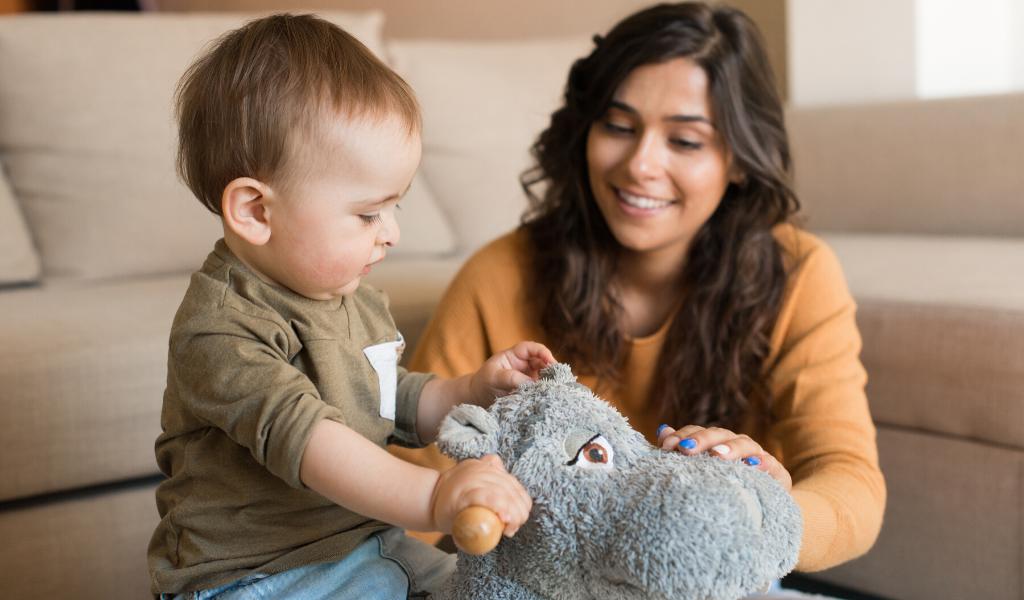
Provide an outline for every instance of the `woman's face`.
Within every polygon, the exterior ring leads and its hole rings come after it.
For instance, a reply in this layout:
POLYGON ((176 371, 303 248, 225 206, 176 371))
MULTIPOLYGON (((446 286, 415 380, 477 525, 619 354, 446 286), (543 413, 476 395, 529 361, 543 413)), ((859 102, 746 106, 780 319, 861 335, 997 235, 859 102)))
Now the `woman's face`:
POLYGON ((707 77, 704 70, 687 58, 677 58, 664 63, 641 66, 631 72, 616 91, 608 112, 591 125, 587 142, 587 156, 590 184, 598 206, 618 242, 631 251, 683 258, 695 234, 717 208, 730 180, 731 155, 715 125, 709 101, 707 77))

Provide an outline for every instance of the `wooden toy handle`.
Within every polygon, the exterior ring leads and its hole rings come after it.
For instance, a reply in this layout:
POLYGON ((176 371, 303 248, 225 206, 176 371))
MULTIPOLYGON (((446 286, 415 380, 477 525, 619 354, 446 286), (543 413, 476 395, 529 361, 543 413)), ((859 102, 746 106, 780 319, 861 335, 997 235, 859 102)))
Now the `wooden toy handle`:
POLYGON ((453 523, 452 536, 457 546, 463 551, 472 555, 480 555, 488 553, 496 547, 500 540, 504 527, 497 514, 487 508, 479 506, 472 506, 459 512, 453 523))

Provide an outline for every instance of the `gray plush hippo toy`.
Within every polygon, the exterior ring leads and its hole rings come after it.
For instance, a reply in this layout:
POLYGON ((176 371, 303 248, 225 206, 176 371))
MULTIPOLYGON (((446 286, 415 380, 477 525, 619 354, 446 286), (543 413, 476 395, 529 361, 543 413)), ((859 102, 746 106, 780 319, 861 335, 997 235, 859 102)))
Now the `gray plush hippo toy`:
POLYGON ((495 452, 534 499, 530 518, 511 539, 502 537, 494 551, 476 556, 459 551, 456 571, 431 598, 435 600, 609 600, 613 599, 730 600, 762 588, 790 571, 797 561, 803 531, 799 508, 789 494, 769 475, 745 464, 706 455, 689 456, 656 448, 630 427, 626 419, 577 381, 565 364, 546 367, 537 382, 524 385, 486 410, 469 404, 456 407, 443 422, 436 442, 441 452, 459 461, 495 452))

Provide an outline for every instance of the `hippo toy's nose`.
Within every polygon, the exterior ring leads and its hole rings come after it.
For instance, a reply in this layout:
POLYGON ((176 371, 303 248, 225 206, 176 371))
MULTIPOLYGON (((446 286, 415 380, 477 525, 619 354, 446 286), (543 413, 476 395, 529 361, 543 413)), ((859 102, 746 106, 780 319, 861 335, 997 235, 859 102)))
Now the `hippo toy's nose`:
POLYGON ((741 485, 733 483, 738 497, 745 506, 750 519, 751 523, 756 530, 760 530, 762 523, 762 511, 760 503, 751 492, 741 485))

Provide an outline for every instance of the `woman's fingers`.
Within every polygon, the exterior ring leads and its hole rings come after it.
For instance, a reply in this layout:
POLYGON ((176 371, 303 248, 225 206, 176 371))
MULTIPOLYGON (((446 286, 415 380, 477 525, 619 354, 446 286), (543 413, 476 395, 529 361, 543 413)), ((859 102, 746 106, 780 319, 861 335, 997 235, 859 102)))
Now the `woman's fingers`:
POLYGON ((678 451, 687 455, 695 455, 706 451, 725 459, 736 460, 744 460, 748 465, 768 473, 779 482, 785 489, 790 490, 792 485, 791 475, 777 459, 763 450, 758 444, 747 435, 735 433, 729 430, 715 427, 707 428, 691 425, 676 430, 664 424, 658 431, 658 444, 662 449, 678 451))
POLYGON ((741 449, 749 449, 750 447, 744 444, 740 448, 735 440, 744 438, 760 451, 760 447, 744 434, 739 436, 731 431, 716 427, 706 428, 694 425, 690 425, 669 433, 670 428, 663 426, 659 432, 659 444, 662 448, 678 450, 689 456, 714 449, 714 453, 734 458, 737 451, 741 449))
POLYGON ((792 487, 792 479, 790 474, 778 460, 768 453, 762 452, 761 454, 749 456, 743 459, 747 464, 762 471, 766 472, 779 482, 789 492, 792 487))

